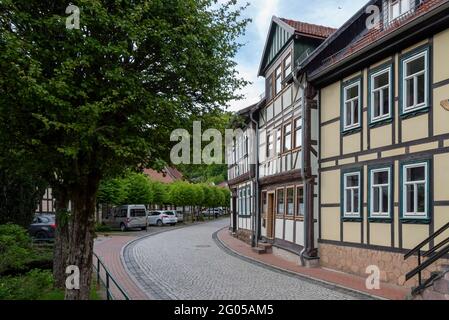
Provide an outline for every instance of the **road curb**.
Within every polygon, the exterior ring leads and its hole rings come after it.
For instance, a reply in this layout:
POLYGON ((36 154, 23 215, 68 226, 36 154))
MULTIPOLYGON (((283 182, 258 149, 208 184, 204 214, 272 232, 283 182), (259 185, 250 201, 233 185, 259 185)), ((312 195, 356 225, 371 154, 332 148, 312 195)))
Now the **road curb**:
POLYGON ((324 280, 306 275, 297 273, 283 268, 274 266, 269 264, 244 255, 231 248, 222 241, 218 236, 219 232, 223 230, 228 229, 228 226, 215 232, 212 237, 216 244, 224 251, 230 255, 238 258, 250 263, 272 271, 277 272, 284 275, 292 276, 311 283, 320 285, 327 288, 332 290, 336 290, 346 294, 354 296, 354 294, 360 298, 372 300, 388 300, 388 299, 361 291, 324 280))
MULTIPOLYGON (((170 229, 158 231, 150 234, 141 236, 128 242, 121 248, 120 253, 120 259, 123 266, 126 272, 135 285, 147 296, 149 300, 165 299, 167 297, 158 293, 153 292, 154 296, 153 296, 148 292, 148 288, 144 288, 141 283, 134 275, 129 268, 127 262, 125 258, 125 253, 131 246, 140 241, 148 238, 168 232, 174 231, 195 226, 206 224, 209 222, 218 221, 214 220, 212 221, 203 221, 199 223, 193 224, 174 227, 170 228, 170 229)), ((163 292, 163 291, 157 284, 154 283, 150 284, 158 289, 154 291, 154 288, 150 288, 151 291, 163 292)))

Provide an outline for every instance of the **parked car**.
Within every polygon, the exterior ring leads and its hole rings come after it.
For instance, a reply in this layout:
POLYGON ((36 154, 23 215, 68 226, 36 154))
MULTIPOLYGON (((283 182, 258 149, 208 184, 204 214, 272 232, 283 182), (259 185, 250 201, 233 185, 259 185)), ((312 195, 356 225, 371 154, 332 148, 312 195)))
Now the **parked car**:
POLYGON ((177 221, 178 223, 183 222, 184 218, 184 214, 180 211, 174 211, 176 215, 177 219, 177 221))
POLYGON ((222 216, 224 214, 222 209, 220 208, 209 208, 211 209, 206 209, 202 211, 203 216, 216 216, 214 217, 222 216))
POLYGON ((178 221, 175 211, 167 210, 159 210, 157 211, 150 211, 148 217, 148 225, 158 225, 156 226, 170 225, 175 226, 178 221))
POLYGON ((145 205, 124 205, 112 209, 112 211, 110 215, 106 217, 103 221, 104 224, 109 226, 112 228, 119 228, 123 232, 130 229, 139 228, 143 230, 147 230, 147 219, 148 213, 146 209, 145 205))
POLYGON ((29 226, 28 230, 31 237, 41 240, 45 240, 54 239, 56 226, 55 221, 55 215, 36 215, 32 222, 29 226))

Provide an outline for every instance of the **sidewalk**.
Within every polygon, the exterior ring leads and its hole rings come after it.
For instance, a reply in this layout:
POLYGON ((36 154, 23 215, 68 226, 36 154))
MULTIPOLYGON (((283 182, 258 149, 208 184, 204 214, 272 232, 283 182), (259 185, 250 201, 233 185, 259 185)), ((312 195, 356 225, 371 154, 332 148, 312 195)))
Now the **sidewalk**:
POLYGON ((353 275, 321 268, 308 268, 302 267, 295 263, 286 260, 272 254, 264 254, 260 255, 252 251, 251 246, 231 236, 228 229, 226 228, 219 231, 217 235, 219 241, 226 247, 235 253, 239 255, 261 263, 273 268, 279 269, 305 277, 339 286, 348 289, 357 291, 374 297, 391 300, 403 300, 410 291, 398 286, 382 283, 380 290, 370 290, 366 288, 365 283, 366 279, 358 276, 353 275))
MULTIPOLYGON (((128 243, 136 239, 136 236, 115 236, 111 237, 102 237, 97 240, 94 246, 94 251, 100 258, 107 267, 114 278, 126 292, 131 300, 148 300, 147 295, 137 286, 128 273, 122 263, 121 256, 122 248, 128 243)), ((119 299, 122 299, 122 296, 115 287, 111 286, 113 295, 119 299)))

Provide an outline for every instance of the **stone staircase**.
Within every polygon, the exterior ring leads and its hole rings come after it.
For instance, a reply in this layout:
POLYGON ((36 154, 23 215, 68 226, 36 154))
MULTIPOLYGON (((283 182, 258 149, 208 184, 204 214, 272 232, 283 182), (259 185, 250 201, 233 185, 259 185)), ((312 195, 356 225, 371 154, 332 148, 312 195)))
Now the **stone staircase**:
POLYGON ((259 254, 263 254, 272 253, 272 245, 268 243, 259 243, 257 247, 253 247, 252 250, 257 253, 259 254))
POLYGON ((449 300, 449 265, 444 265, 441 272, 433 272, 430 279, 428 280, 429 284, 427 287, 418 294, 413 297, 413 300, 449 300))

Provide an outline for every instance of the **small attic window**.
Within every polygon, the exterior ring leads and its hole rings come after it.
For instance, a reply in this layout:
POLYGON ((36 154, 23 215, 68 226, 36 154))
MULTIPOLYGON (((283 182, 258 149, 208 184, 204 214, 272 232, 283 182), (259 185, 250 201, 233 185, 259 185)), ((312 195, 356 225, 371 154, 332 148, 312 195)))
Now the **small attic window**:
POLYGON ((388 10, 389 22, 391 22, 396 19, 402 17, 408 13, 413 10, 422 3, 422 0, 388 0, 388 10))

